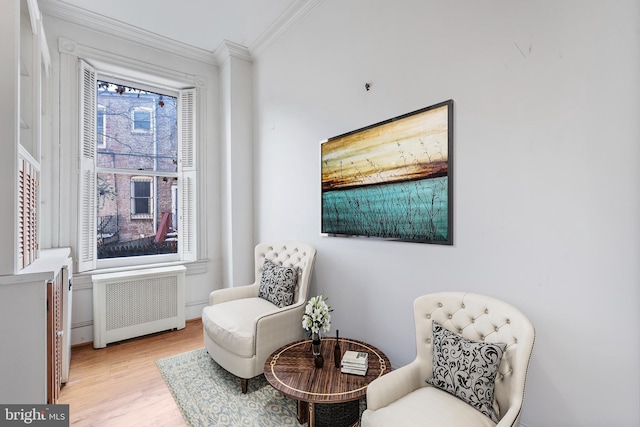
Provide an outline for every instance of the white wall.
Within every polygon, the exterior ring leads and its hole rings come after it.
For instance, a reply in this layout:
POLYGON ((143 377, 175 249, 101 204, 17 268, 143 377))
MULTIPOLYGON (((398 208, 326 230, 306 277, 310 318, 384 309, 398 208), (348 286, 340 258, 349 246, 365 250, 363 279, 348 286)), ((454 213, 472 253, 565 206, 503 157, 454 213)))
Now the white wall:
POLYGON ((415 355, 412 302, 416 296, 434 291, 459 290, 483 293, 505 299, 523 310, 534 322, 537 332, 522 421, 525 426, 640 426, 640 370, 640 272, 637 265, 640 254, 640 125, 640 3, 634 0, 456 1, 417 1, 325 0, 311 15, 266 50, 254 64, 256 123, 256 240, 293 239, 307 240, 319 248, 312 291, 325 294, 334 308, 332 330, 379 345, 396 366, 408 363, 415 355), (319 236, 320 196, 319 141, 451 98, 454 102, 454 246, 444 246, 319 236))

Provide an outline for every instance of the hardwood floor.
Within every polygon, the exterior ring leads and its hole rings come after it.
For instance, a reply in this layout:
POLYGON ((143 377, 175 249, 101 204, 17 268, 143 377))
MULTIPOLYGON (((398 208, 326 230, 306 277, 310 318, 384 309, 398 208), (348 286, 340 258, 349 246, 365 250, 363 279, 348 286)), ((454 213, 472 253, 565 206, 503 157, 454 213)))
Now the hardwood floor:
POLYGON ((184 330, 165 332, 112 344, 103 349, 94 349, 91 344, 72 347, 69 381, 64 384, 60 393, 59 403, 70 404, 70 425, 77 427, 94 426, 101 427, 158 426, 175 427, 186 426, 181 413, 169 391, 155 363, 157 359, 204 347, 201 319, 188 320, 184 330))

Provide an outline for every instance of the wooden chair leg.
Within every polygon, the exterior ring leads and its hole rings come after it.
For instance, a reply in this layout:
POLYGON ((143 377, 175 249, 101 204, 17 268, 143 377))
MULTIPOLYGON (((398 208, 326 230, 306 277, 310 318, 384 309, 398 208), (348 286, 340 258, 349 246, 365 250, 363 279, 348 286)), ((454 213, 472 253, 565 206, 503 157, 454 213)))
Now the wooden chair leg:
POLYGON ((242 378, 241 379, 241 385, 242 393, 245 394, 247 393, 248 385, 248 379, 242 378))

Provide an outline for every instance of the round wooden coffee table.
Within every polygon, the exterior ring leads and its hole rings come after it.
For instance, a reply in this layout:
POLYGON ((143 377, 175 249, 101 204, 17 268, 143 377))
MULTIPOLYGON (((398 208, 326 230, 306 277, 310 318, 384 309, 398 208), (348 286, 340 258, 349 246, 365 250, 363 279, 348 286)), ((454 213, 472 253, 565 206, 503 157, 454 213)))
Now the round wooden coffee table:
POLYGON ((329 426, 334 427, 351 426, 359 422, 359 400, 365 396, 367 387, 372 381, 390 371, 390 362, 385 354, 373 346, 357 340, 340 338, 341 353, 350 350, 368 353, 368 369, 366 375, 343 374, 340 368, 335 368, 333 353, 336 338, 323 338, 321 350, 324 361, 323 368, 317 368, 314 363, 310 339, 297 341, 279 348, 267 359, 264 369, 265 376, 270 385, 285 395, 298 401, 298 421, 302 424, 308 421, 310 427, 320 427, 329 426))

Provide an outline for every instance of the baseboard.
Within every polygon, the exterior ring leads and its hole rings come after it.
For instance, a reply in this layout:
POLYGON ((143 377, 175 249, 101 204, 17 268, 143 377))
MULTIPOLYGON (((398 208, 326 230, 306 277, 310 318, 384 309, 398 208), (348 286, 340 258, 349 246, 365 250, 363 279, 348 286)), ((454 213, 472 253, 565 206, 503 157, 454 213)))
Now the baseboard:
POLYGON ((71 331, 71 345, 73 346, 90 342, 93 342, 93 324, 92 320, 87 322, 83 322, 80 324, 72 324, 71 331))
MULTIPOLYGON (((93 322, 90 321, 74 324, 71 326, 71 346, 81 346, 93 342, 93 322)), ((200 321, 202 309, 204 305, 202 307, 198 306, 192 310, 195 315, 190 315, 191 313, 188 306, 185 310, 185 313, 187 317, 186 323, 197 321, 200 321)))

